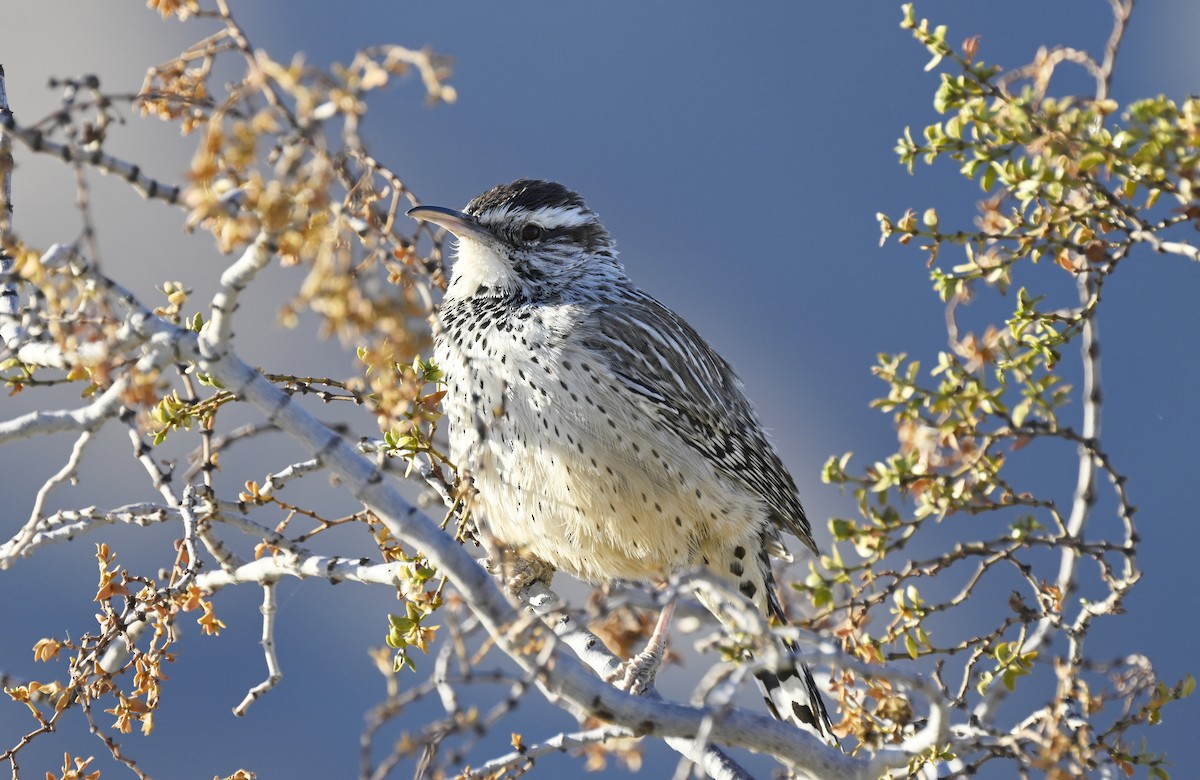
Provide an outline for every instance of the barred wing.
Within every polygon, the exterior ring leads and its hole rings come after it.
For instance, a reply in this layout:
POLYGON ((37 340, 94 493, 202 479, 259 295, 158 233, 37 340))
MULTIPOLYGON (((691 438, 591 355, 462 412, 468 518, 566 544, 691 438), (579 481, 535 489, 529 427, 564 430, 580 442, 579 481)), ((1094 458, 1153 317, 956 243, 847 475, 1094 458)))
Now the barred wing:
POLYGON ((631 301, 597 306, 579 323, 583 346, 606 358, 610 373, 644 401, 643 408, 660 424, 678 434, 683 441, 733 479, 764 499, 776 526, 793 534, 816 553, 808 520, 798 498, 795 483, 768 440, 732 368, 684 320, 650 296, 639 292, 631 301))

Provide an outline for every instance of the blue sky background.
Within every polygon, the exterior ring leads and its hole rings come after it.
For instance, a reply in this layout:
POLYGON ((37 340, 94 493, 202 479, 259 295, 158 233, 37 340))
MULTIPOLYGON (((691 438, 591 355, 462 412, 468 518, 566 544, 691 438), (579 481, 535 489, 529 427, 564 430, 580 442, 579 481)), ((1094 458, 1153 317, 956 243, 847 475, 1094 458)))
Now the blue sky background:
MULTIPOLYGON (((372 149, 428 203, 457 206, 494 184, 524 176, 556 179, 581 192, 613 232, 632 278, 690 320, 737 368, 794 474, 822 542, 825 518, 853 512, 848 501, 818 479, 827 456, 852 449, 862 464, 895 449, 891 420, 866 408, 883 387, 868 373, 877 353, 906 351, 929 364, 945 343, 943 312, 931 290, 921 253, 891 244, 880 250, 874 214, 937 205, 944 224, 970 225, 979 191, 947 166, 908 174, 896 163, 892 145, 904 127, 930 123, 937 76, 921 70, 928 56, 899 26, 899 3, 570 3, 362 2, 350 4, 299 1, 233 5, 253 41, 284 61, 297 49, 316 65, 349 61, 356 49, 379 42, 429 47, 454 56, 458 104, 428 109, 415 82, 375 95, 364 133, 372 149)), ((153 738, 126 737, 128 750, 155 777, 211 777, 244 766, 264 777, 345 776, 356 769, 361 715, 383 692, 366 659, 365 648, 379 643, 392 597, 360 587, 288 582, 280 584, 281 686, 238 721, 228 711, 262 675, 256 593, 221 594, 216 608, 230 628, 219 640, 185 636, 153 738)), ((1140 510, 1142 583, 1129 596, 1126 615, 1097 623, 1091 651, 1101 659, 1145 651, 1168 683, 1200 669, 1192 561, 1200 540, 1191 493, 1197 425, 1197 268, 1183 259, 1141 254, 1125 264, 1106 289, 1101 326, 1105 399, 1103 436, 1140 510)), ((5 8, 0 54, 19 121, 38 119, 57 105, 46 79, 97 72, 109 91, 136 91, 148 66, 170 59, 211 27, 161 21, 141 4, 43 0, 5 8)), ((94 191, 104 268, 150 299, 155 283, 178 278, 204 295, 225 262, 203 236, 181 237, 182 215, 97 176, 94 191)), ((0 576, 0 669, 37 679, 30 648, 39 637, 92 628, 93 547, 88 543, 49 549, 0 576)), ((1011 67, 1027 63, 1040 45, 1064 44, 1099 52, 1111 26, 1108 3, 1100 0, 925 1, 917 13, 950 25, 950 42, 982 34, 980 58, 1011 67)), ((1122 50, 1112 94, 1120 103, 1161 92, 1178 99, 1198 91, 1200 4, 1176 0, 1139 5, 1122 50)), ((275 268, 251 294, 239 325, 245 357, 271 367, 339 376, 354 372, 353 349, 332 343, 314 345, 308 318, 295 333, 281 330, 272 317, 301 277, 275 268)), ((70 171, 17 148, 16 226, 26 240, 43 246, 77 236, 70 171)), ((0 518, 5 539, 25 520, 38 485, 63 464, 69 440, 0 447, 0 481, 8 510, 0 518)), ((101 440, 115 455, 88 464, 75 491, 63 490, 54 506, 113 505, 149 496, 145 475, 131 472, 127 438, 110 431, 101 440)), ((170 128, 131 117, 108 147, 168 181, 180 181, 193 144, 170 128)), ((1195 770, 1199 705, 1195 699, 1167 709, 1165 723, 1150 733, 1152 748, 1171 754, 1180 778, 1195 770)), ((30 777, 57 766, 62 750, 101 755, 105 749, 72 718, 57 737, 41 739, 20 755, 30 777)), ((129 560, 161 565, 175 529, 103 534, 129 560)), ((1048 452, 1029 472, 1031 484, 1069 502, 1075 464, 1072 451, 1048 452)), ((279 438, 277 452, 224 459, 226 478, 264 474, 298 458, 279 438)), ((531 702, 522 706, 527 742, 559 730, 554 711, 531 702)), ((0 705, 0 745, 9 746, 33 723, 18 705, 0 705)), ((15 417, 39 400, 31 393, 0 401, 0 417, 15 417)), ((1066 275, 1049 267, 1028 278, 1065 294, 1066 275)), ((660 776, 675 758, 653 749, 646 776, 660 776)), ((1086 90, 1088 83, 1066 69, 1062 90, 1086 90)), ((969 316, 1004 310, 984 303, 969 316)), ((58 403, 79 404, 69 391, 58 403)))

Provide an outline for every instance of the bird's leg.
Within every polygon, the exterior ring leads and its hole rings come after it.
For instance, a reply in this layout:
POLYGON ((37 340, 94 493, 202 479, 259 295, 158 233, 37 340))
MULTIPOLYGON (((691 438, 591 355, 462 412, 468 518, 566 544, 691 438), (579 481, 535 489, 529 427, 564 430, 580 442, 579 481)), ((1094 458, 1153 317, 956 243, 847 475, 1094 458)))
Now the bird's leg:
POLYGON ((618 672, 623 675, 620 687, 632 694, 639 695, 652 686, 665 654, 666 644, 677 601, 672 597, 664 606, 660 613, 645 649, 622 665, 618 672))

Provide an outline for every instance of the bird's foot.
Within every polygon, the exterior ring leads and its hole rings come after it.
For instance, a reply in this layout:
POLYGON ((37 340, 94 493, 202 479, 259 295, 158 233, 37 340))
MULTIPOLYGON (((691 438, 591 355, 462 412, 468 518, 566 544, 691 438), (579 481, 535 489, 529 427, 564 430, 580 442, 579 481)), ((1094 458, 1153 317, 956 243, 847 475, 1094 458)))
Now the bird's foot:
POLYGON ((620 677, 619 687, 633 695, 640 695, 652 687, 666 653, 666 646, 669 630, 677 604, 672 598, 661 610, 645 649, 640 653, 620 666, 608 681, 615 685, 620 677))
POLYGON ((662 646, 652 646, 620 665, 609 680, 623 690, 633 695, 640 695, 652 688, 658 671, 663 661, 664 652, 662 646))
POLYGON ((514 595, 518 595, 532 584, 540 582, 549 587, 556 570, 554 566, 538 558, 532 557, 527 558, 507 550, 498 562, 493 558, 487 558, 486 565, 488 570, 501 578, 507 591, 514 595))

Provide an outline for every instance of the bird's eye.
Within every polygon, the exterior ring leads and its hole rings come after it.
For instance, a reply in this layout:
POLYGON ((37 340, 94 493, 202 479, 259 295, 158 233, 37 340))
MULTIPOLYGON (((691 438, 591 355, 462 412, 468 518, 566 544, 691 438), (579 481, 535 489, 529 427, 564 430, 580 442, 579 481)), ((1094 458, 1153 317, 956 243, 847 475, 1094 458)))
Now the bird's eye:
POLYGON ((533 223, 527 223, 522 228, 520 232, 520 238, 522 242, 531 243, 536 241, 543 237, 545 230, 540 226, 533 223))

